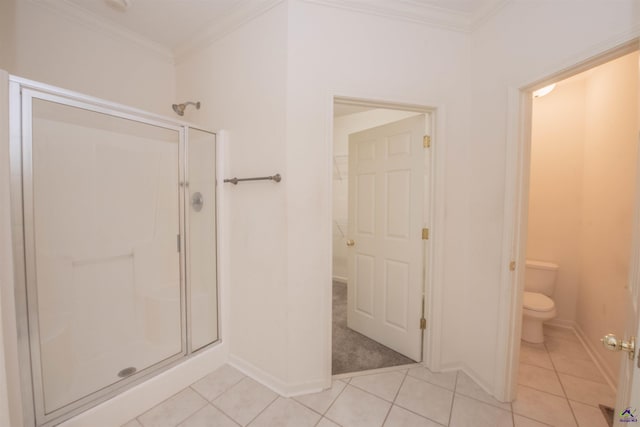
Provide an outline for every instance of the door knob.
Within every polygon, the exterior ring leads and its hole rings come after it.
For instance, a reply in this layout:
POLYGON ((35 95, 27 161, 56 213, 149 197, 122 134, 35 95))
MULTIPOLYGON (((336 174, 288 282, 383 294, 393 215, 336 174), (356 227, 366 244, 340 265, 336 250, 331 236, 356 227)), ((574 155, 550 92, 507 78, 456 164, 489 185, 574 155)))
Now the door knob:
POLYGON ((624 351, 628 352, 630 359, 633 359, 635 352, 635 337, 630 337, 629 341, 620 340, 613 334, 606 334, 601 340, 605 348, 611 351, 624 351))
POLYGON ((346 241, 346 245, 349 247, 353 247, 355 245, 355 241, 350 239, 346 241))

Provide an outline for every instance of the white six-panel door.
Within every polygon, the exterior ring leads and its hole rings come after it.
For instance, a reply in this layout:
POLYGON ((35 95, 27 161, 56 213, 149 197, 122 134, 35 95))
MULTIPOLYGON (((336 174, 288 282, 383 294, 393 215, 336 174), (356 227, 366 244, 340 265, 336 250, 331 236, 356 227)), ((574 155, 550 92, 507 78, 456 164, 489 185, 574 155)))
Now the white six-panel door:
POLYGON ((422 262, 423 256, 422 224, 423 192, 425 176, 423 138, 425 130, 425 116, 421 114, 410 118, 349 135, 349 150, 348 241, 351 245, 348 252, 348 327, 416 361, 421 360, 421 337, 420 320, 422 316, 423 274, 422 262))

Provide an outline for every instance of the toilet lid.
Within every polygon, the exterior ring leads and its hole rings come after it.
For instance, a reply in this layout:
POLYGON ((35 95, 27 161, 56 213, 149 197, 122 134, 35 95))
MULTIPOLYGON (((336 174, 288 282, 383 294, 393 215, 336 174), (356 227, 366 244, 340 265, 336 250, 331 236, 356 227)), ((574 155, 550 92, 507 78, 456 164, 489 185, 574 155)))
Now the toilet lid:
POLYGON ((524 291, 523 307, 530 310, 543 312, 550 311, 554 309, 554 301, 545 295, 540 293, 534 292, 528 292, 524 291))

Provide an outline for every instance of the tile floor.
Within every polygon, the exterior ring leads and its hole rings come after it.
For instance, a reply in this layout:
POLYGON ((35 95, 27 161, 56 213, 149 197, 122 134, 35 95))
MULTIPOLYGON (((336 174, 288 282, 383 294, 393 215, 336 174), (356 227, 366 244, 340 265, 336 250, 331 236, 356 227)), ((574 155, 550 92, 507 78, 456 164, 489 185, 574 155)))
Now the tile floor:
POLYGON ((419 365, 400 367, 381 372, 335 378, 330 390, 292 398, 284 398, 229 366, 225 365, 122 427, 235 427, 239 426, 344 427, 402 426, 413 427, 509 426, 513 427, 562 426, 607 427, 607 423, 597 407, 599 402, 613 407, 615 395, 581 347, 580 343, 572 331, 547 328, 547 341, 540 345, 522 344, 518 396, 513 404, 499 402, 486 393, 468 376, 461 372, 433 373, 419 365))

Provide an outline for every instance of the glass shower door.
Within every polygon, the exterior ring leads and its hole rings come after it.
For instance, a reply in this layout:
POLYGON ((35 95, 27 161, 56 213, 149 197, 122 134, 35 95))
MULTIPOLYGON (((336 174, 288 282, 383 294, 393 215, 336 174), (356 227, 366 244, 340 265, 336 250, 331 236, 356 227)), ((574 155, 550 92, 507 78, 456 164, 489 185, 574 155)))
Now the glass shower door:
POLYGON ((53 418, 61 408, 83 404, 99 393, 136 378, 155 367, 169 363, 187 353, 183 334, 184 304, 179 234, 182 220, 180 213, 181 128, 119 115, 49 96, 23 95, 23 105, 33 108, 24 128, 26 136, 23 151, 24 202, 28 305, 36 413, 42 423, 53 418))
POLYGON ((218 336, 218 313, 216 245, 216 182, 215 169, 210 166, 216 164, 216 134, 192 128, 188 128, 187 142, 188 164, 187 196, 188 256, 187 282, 189 283, 190 307, 190 351, 195 351, 217 340, 218 336))

